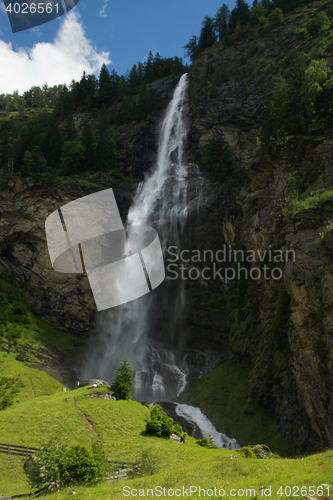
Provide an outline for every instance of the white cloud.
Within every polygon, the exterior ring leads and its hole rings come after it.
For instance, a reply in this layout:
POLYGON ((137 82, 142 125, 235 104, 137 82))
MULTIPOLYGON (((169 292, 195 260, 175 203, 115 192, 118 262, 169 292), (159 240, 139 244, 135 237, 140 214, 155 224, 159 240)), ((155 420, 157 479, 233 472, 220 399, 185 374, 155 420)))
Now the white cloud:
POLYGON ((84 70, 89 74, 98 73, 103 63, 110 64, 109 52, 99 52, 92 46, 91 41, 87 39, 78 13, 74 11, 66 15, 52 43, 38 43, 29 49, 21 48, 14 50, 11 43, 6 43, 0 40, 0 93, 12 93, 15 89, 22 93, 35 85, 42 85, 46 83, 50 86, 64 83, 68 84, 74 79, 79 81, 84 70))
POLYGON ((107 15, 105 11, 106 11, 107 3, 108 5, 109 0, 104 0, 99 12, 99 15, 103 17, 107 17, 107 15))

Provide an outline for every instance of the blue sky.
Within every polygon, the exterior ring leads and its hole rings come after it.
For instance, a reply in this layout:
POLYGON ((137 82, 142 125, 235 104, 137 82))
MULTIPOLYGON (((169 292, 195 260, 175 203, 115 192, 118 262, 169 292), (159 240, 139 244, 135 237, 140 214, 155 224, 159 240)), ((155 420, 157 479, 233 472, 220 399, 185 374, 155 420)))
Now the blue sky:
MULTIPOLYGON (((20 93, 34 85, 69 83, 73 79, 78 80, 85 69, 88 73, 98 73, 101 64, 105 62, 110 70, 115 69, 118 74, 123 74, 139 61, 144 61, 150 50, 154 53, 159 52, 162 57, 184 56, 184 46, 193 34, 199 34, 202 21, 205 15, 214 16, 224 0, 80 0, 78 6, 67 15, 36 28, 13 34, 4 8, 3 0, 0 0, 0 94, 11 92, 17 89, 20 93)), ((225 1, 232 10, 236 1, 225 1)))

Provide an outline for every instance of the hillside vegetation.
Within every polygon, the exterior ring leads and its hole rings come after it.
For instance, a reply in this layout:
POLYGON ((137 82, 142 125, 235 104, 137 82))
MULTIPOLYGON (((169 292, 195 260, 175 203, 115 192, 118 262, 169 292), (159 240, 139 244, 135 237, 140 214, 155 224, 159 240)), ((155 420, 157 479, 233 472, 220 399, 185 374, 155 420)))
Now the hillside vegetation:
MULTIPOLYGON (((0 413, 1 438, 3 442, 42 448, 51 438, 67 446, 79 444, 89 446, 100 443, 107 460, 140 463, 145 449, 150 463, 149 473, 142 470, 141 476, 120 484, 103 482, 96 486, 86 487, 73 487, 81 499, 106 498, 123 498, 123 486, 127 485, 131 488, 153 488, 158 485, 171 489, 194 486, 205 488, 255 488, 259 492, 259 487, 271 485, 274 493, 281 485, 316 486, 327 483, 332 476, 331 468, 333 455, 331 451, 318 455, 296 459, 284 459, 276 458, 269 460, 250 459, 242 457, 241 453, 224 450, 210 450, 197 445, 193 438, 187 438, 185 444, 178 444, 171 440, 150 436, 144 432, 146 420, 150 412, 145 406, 133 401, 112 401, 87 397, 93 392, 88 388, 83 388, 72 391, 62 392, 59 385, 53 382, 53 395, 43 395, 18 402, 0 413), (233 454, 237 455, 235 459, 228 458, 233 454)), ((5 472, 0 478, 0 491, 4 494, 22 494, 30 491, 23 467, 25 459, 0 454, 1 469, 5 472)), ((36 371, 24 367, 20 373, 25 383, 29 377, 33 386, 38 387, 36 371)), ((67 498, 73 489, 72 487, 50 495, 44 498, 67 498)), ((50 388, 52 384, 45 374, 44 383, 50 388)), ((272 498, 280 498, 282 495, 272 494, 272 498)), ((100 389, 99 393, 104 394, 107 389, 100 389)), ((199 498, 199 494, 192 494, 193 498, 199 498)))

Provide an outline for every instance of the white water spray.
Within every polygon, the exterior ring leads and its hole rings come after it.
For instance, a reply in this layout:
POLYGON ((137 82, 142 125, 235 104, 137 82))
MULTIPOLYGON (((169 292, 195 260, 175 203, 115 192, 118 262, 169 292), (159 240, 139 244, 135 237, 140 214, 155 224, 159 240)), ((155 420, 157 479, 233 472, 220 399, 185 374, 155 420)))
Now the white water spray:
POLYGON ((212 436, 214 444, 219 448, 226 448, 231 450, 235 450, 241 447, 240 446, 236 439, 230 438, 224 434, 217 431, 214 426, 207 417, 203 414, 199 408, 184 404, 177 404, 175 410, 178 416, 182 417, 196 426, 200 430, 202 437, 210 435, 212 436))

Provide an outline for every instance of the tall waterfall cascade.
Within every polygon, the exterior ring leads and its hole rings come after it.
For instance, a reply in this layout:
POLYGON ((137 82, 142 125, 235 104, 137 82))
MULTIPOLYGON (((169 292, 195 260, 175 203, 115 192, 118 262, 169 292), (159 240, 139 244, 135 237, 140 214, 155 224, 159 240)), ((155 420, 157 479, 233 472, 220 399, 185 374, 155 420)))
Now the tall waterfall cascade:
MULTIPOLYGON (((98 313, 96 321, 97 333, 94 337, 90 348, 89 357, 82 372, 85 378, 97 377, 111 382, 122 359, 125 355, 136 372, 134 394, 134 399, 141 401, 171 401, 183 391, 186 385, 187 376, 194 364, 198 364, 207 371, 215 361, 203 352, 193 350, 179 356, 182 339, 181 322, 186 305, 186 295, 183 281, 178 279, 175 284, 166 279, 162 285, 152 292, 126 304, 98 313)), ((157 161, 153 170, 139 186, 128 215, 127 226, 151 226, 158 232, 164 256, 169 245, 178 246, 190 213, 198 212, 203 181, 197 166, 184 163, 184 150, 187 134, 184 117, 184 108, 186 100, 187 74, 181 77, 162 123, 159 137, 157 161)), ((129 283, 122 283, 125 288, 129 283)))

